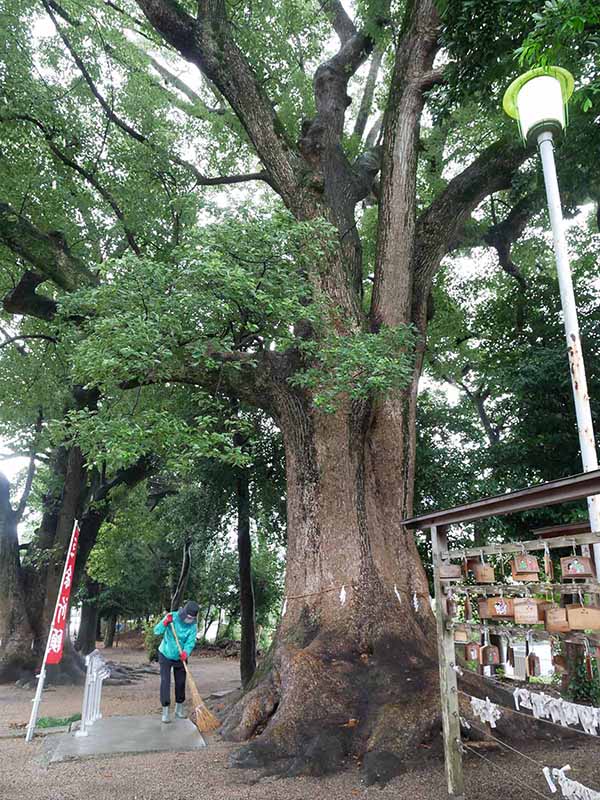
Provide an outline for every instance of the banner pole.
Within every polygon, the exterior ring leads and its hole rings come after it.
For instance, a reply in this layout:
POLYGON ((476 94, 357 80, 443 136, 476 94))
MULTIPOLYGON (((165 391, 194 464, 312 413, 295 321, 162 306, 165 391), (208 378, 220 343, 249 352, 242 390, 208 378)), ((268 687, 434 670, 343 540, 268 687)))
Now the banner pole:
POLYGON ((38 676, 38 681, 30 718, 26 731, 25 742, 31 742, 33 738, 46 675, 46 663, 49 651, 50 643, 54 621, 56 616, 61 595, 75 535, 78 525, 78 520, 75 518, 64 565, 55 606, 52 617, 41 668, 38 676))

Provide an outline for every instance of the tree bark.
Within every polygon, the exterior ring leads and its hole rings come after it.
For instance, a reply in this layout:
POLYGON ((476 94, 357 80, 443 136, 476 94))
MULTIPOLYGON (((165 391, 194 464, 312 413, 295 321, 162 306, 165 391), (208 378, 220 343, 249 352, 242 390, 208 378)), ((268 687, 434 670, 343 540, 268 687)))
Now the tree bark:
POLYGON ((114 644, 114 640, 115 636, 117 620, 117 614, 110 614, 106 621, 106 625, 104 639, 103 643, 105 648, 112 648, 114 644))
POLYGON ((240 667, 242 685, 245 689, 253 677, 256 667, 255 599, 254 594, 251 561, 252 552, 250 532, 250 503, 248 473, 244 470, 239 470, 236 479, 237 513, 237 535, 239 567, 240 612, 241 632, 240 667))
POLYGON ((183 548, 182 565, 178 582, 171 599, 171 605, 170 607, 172 611, 176 610, 182 605, 187 586, 189 579, 191 567, 191 538, 184 542, 183 548))
POLYGON ((83 656, 87 655, 96 649, 96 641, 98 637, 99 615, 98 599, 100 592, 100 584, 87 576, 85 583, 86 593, 86 598, 82 604, 80 625, 75 645, 75 649, 80 652, 83 656))
POLYGON ((18 518, 10 503, 10 484, 4 475, 0 472, 0 682, 10 681, 22 676, 22 672, 31 670, 36 662, 31 648, 34 638, 34 633, 29 622, 27 611, 28 599, 20 560, 17 527, 18 518))

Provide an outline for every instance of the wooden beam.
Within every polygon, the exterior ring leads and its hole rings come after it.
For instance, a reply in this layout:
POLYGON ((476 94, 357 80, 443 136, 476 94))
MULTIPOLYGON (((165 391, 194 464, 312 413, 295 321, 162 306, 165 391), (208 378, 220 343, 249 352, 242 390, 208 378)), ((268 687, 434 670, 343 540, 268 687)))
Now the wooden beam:
POLYGON ((556 584, 538 583, 473 585, 463 584, 455 584, 445 580, 444 582, 453 593, 457 595, 471 594, 482 595, 496 595, 502 592, 506 595, 526 595, 528 590, 533 594, 541 594, 547 592, 558 593, 567 595, 577 594, 577 592, 598 594, 600 590, 600 584, 596 582, 585 582, 578 584, 556 584))
POLYGON ((560 548, 566 548, 578 545, 594 544, 600 541, 600 533, 588 533, 543 540, 538 539, 521 542, 512 542, 458 550, 452 550, 441 554, 443 560, 449 559, 460 559, 485 555, 493 555, 518 553, 524 550, 531 551, 560 548))
POLYGON ((440 685, 445 764, 449 796, 455 800, 464 800, 464 780, 463 776, 459 709, 455 651, 453 631, 448 628, 444 604, 444 589, 440 577, 441 552, 447 548, 446 529, 431 526, 431 533, 433 569, 434 574, 433 581, 434 586, 440 685))
POLYGON ((424 530, 432 526, 436 526, 470 522, 488 517, 520 512, 536 508, 578 500, 600 494, 600 469, 500 495, 481 499, 471 503, 403 520, 402 524, 409 528, 424 530))

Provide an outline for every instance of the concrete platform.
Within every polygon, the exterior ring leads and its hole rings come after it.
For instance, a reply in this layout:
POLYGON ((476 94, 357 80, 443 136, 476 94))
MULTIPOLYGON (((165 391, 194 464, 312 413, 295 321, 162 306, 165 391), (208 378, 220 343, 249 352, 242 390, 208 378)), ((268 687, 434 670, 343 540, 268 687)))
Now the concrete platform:
POLYGON ((46 740, 47 751, 46 756, 47 763, 54 763, 74 759, 130 753, 157 752, 175 752, 192 751, 206 747, 206 742, 191 721, 179 719, 168 724, 163 724, 158 713, 152 716, 113 716, 98 720, 89 729, 89 735, 80 737, 72 733, 46 740))

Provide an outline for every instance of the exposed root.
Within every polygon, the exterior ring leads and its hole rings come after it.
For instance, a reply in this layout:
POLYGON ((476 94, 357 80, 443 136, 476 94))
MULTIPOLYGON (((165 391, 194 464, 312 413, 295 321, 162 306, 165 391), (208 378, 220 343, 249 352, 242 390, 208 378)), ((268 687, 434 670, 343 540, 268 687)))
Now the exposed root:
POLYGON ((238 767, 265 768, 269 771, 290 776, 299 774, 322 775, 343 768, 351 758, 363 762, 366 783, 384 783, 404 770, 406 763, 420 742, 427 737, 439 719, 437 667, 428 657, 413 655, 404 640, 386 651, 372 654, 332 652, 315 638, 306 648, 281 645, 274 654, 272 671, 233 707, 226 718, 223 731, 225 738, 235 741, 253 740, 232 755, 231 764, 238 767))
POLYGON ((228 713, 221 729, 222 736, 229 741, 241 742, 249 739, 264 728, 275 711, 279 701, 279 693, 271 677, 247 693, 228 713))

